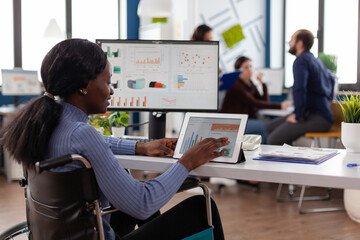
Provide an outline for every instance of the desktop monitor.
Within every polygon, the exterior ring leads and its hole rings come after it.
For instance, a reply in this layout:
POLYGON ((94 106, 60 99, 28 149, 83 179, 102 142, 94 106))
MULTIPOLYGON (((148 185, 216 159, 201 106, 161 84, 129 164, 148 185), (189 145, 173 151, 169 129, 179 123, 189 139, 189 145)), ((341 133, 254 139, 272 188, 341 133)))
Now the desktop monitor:
MULTIPOLYGON (((95 41, 105 52, 111 65, 112 73, 111 82, 114 90, 114 94, 111 99, 109 109, 114 110, 144 111, 155 112, 166 112, 170 111, 183 112, 214 112, 218 111, 219 61, 219 42, 215 41, 204 41, 200 42, 192 41, 157 40, 105 40, 100 39, 95 41)), ((166 118, 165 114, 153 114, 149 113, 149 138, 155 139, 165 137, 165 132, 166 118)))
POLYGON ((39 83, 37 71, 31 71, 19 69, 2 69, 2 94, 6 96, 13 96, 36 95, 40 95, 42 91, 40 81, 39 83))
POLYGON ((16 107, 20 104, 19 96, 32 96, 40 95, 42 91, 41 85, 38 79, 38 75, 37 71, 31 71, 19 69, 1 69, 2 83, 2 95, 7 96, 14 96, 14 104, 16 107))
POLYGON ((265 68, 261 68, 263 69, 258 69, 255 71, 263 73, 264 82, 268 85, 268 91, 269 95, 282 95, 284 86, 284 69, 280 68, 279 69, 265 68))
POLYGON ((106 53, 111 64, 112 74, 111 82, 114 90, 114 94, 111 99, 109 109, 114 110, 146 111, 159 112, 175 111, 180 112, 184 111, 199 112, 203 111, 214 112, 218 110, 218 87, 219 77, 218 73, 219 51, 219 43, 215 41, 198 42, 194 41, 154 40, 100 40, 95 40, 106 53))

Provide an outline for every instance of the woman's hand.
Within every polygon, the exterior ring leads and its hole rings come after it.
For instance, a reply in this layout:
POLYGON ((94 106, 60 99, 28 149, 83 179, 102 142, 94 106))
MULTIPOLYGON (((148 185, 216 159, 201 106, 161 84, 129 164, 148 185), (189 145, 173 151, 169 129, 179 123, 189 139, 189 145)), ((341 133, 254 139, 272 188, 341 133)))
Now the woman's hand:
POLYGON ((185 167, 189 172, 194 169, 201 165, 210 161, 211 160, 224 155, 225 153, 224 151, 222 152, 215 151, 215 150, 228 144, 229 144, 228 138, 226 137, 224 138, 215 139, 213 138, 207 138, 200 142, 195 145, 186 151, 183 155, 179 160, 179 163, 183 164, 185 167))
POLYGON ((160 156, 173 155, 177 140, 176 138, 165 138, 161 139, 145 143, 137 142, 135 148, 135 154, 139 155, 156 156, 160 156))
POLYGON ((256 76, 256 77, 259 81, 262 85, 264 83, 264 79, 263 78, 264 74, 261 72, 259 72, 256 76))
POLYGON ((291 102, 287 101, 283 101, 281 104, 281 108, 282 110, 286 110, 287 108, 291 106, 291 102))
POLYGON ((286 122, 288 122, 292 123, 297 124, 298 122, 295 117, 296 117, 295 114, 292 114, 288 116, 286 120, 286 122))

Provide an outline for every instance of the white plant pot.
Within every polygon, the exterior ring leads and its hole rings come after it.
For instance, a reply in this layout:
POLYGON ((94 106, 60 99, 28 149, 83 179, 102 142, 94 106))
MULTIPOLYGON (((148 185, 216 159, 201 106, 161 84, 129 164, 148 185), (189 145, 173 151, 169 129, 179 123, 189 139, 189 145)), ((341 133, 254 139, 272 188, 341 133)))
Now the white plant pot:
POLYGON ((350 189, 345 189, 344 192, 344 205, 347 213, 350 218, 355 221, 360 223, 360 190, 350 189))
POLYGON ((358 123, 348 123, 342 122, 341 127, 341 139, 342 143, 345 147, 347 152, 360 152, 360 143, 359 139, 360 133, 360 124, 358 123))
POLYGON ((104 128, 102 127, 95 127, 96 131, 100 133, 101 134, 105 133, 104 132, 104 128))
POLYGON ((121 128, 113 127, 112 128, 112 135, 117 138, 123 137, 125 133, 125 127, 119 127, 121 128))

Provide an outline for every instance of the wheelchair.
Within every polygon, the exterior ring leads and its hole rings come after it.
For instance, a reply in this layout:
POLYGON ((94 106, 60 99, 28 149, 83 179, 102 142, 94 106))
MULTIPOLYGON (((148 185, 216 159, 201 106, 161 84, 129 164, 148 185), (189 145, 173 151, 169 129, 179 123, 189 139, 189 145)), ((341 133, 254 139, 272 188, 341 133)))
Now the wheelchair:
MULTIPOLYGON (((24 170, 24 179, 19 181, 20 185, 25 188, 24 190, 26 202, 26 222, 19 223, 0 234, 0 240, 18 239, 43 240, 69 239, 78 240, 93 240, 97 239, 104 240, 104 235, 102 221, 102 216, 118 211, 116 208, 100 208, 98 187, 94 173, 89 162, 83 157, 77 154, 73 154, 35 163, 35 169, 24 170), (53 168, 67 164, 75 160, 81 161, 86 167, 68 172, 53 172, 47 171, 53 168)), ((209 228, 212 227, 211 202, 209 188, 196 178, 189 177, 184 182, 177 192, 179 192, 198 187, 202 188, 206 201, 207 221, 209 228)))

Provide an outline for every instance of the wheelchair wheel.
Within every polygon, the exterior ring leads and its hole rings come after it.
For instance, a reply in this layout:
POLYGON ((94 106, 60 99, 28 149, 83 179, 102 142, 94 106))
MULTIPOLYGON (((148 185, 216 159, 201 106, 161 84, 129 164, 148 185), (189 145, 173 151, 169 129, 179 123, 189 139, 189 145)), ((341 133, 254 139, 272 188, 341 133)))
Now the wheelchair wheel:
POLYGON ((1 234, 0 235, 0 240, 13 240, 11 239, 18 240, 28 240, 29 231, 27 227, 27 222, 22 222, 10 228, 1 234))

